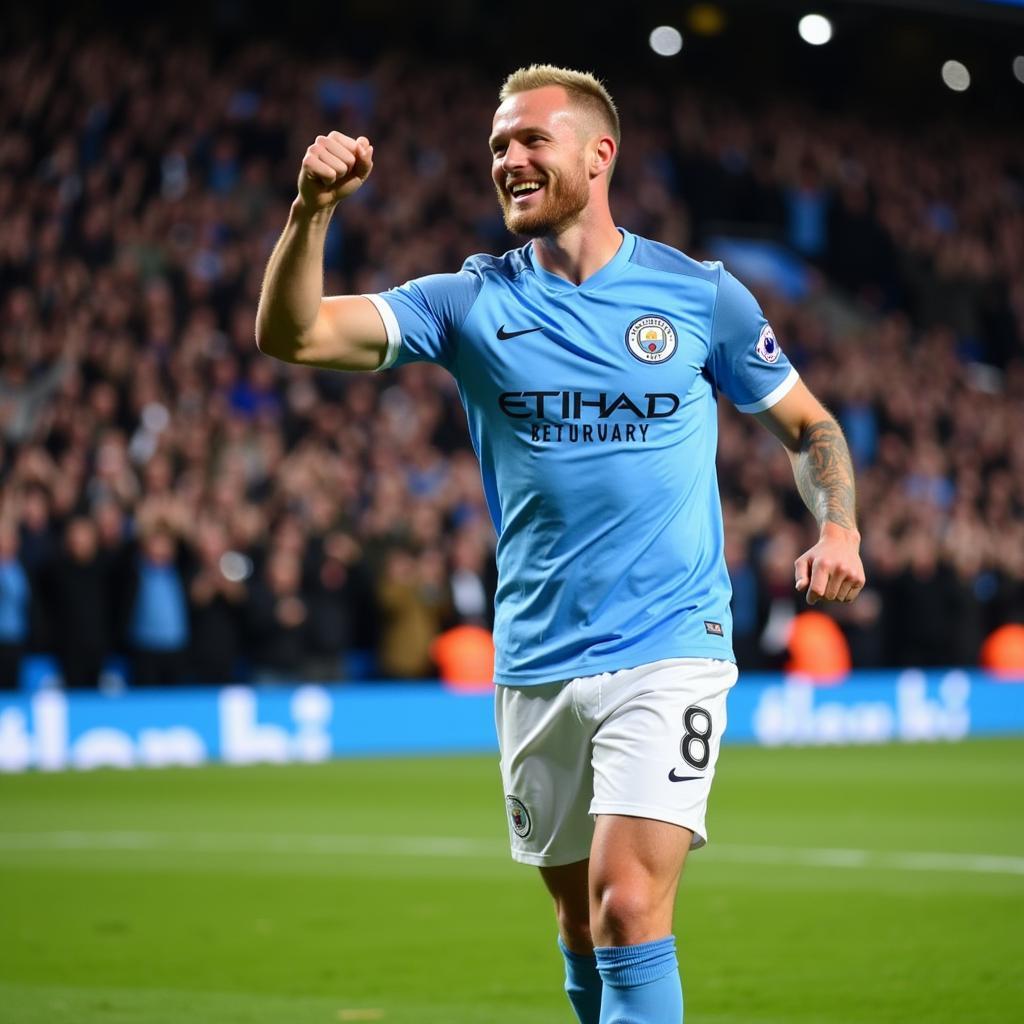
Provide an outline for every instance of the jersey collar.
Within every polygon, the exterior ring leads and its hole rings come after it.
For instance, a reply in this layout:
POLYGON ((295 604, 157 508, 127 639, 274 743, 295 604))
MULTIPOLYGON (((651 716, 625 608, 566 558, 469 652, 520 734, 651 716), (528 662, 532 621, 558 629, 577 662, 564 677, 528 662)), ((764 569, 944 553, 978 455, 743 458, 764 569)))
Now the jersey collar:
POLYGON ((537 278, 546 289, 559 292, 588 292, 615 278, 623 270, 633 254, 636 240, 634 235, 619 226, 617 229, 622 236, 622 242, 613 257, 601 268, 578 285, 546 270, 534 258, 532 242, 525 247, 527 260, 537 278))

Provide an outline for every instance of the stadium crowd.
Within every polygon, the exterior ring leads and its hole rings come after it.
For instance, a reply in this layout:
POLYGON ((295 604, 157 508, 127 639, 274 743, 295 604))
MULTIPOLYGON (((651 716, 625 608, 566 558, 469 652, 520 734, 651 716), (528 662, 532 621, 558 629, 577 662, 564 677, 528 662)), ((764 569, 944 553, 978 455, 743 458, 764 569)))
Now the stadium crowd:
MULTIPOLYGON (((136 684, 349 677, 420 678, 435 674, 435 637, 455 623, 489 624, 494 588, 493 537, 455 383, 439 368, 416 364, 379 375, 347 376, 282 365, 256 351, 254 321, 264 263, 284 223, 302 153, 316 134, 335 128, 374 139, 374 176, 333 222, 325 268, 325 292, 377 292, 417 275, 456 269, 468 253, 511 248, 489 182, 486 144, 497 81, 470 66, 423 67, 410 79, 397 55, 370 66, 309 61, 267 42, 219 55, 201 44, 166 45, 157 31, 134 45, 67 32, 0 57, 0 679, 10 687, 26 651, 54 651, 68 686, 93 686, 111 653, 129 655, 136 684)), ((703 257, 712 234, 737 230, 781 239, 812 267, 812 295, 799 302, 753 287, 789 356, 844 425, 857 465, 868 589, 855 605, 832 610, 858 666, 977 664, 982 641, 999 623, 1024 622, 1024 237, 1024 145, 1019 137, 962 123, 923 123, 914 135, 782 99, 743 104, 682 86, 674 93, 612 82, 626 129, 612 200, 620 224, 703 257)), ((793 561, 813 535, 782 448, 749 418, 722 408, 719 458, 740 667, 781 667, 800 602, 793 590, 793 561)))

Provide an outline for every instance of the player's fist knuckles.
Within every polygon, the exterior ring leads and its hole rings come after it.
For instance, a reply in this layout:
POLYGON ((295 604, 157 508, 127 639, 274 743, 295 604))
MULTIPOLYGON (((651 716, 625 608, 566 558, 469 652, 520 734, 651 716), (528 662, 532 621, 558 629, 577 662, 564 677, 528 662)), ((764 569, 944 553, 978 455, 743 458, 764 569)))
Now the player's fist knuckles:
POLYGON ((333 182, 336 176, 334 170, 332 169, 314 153, 308 152, 302 163, 302 169, 304 176, 327 183, 333 182))
POLYGON ((307 150, 307 155, 316 159, 336 170, 345 173, 351 170, 360 162, 368 164, 372 156, 373 148, 364 136, 355 139, 334 130, 328 136, 318 135, 312 145, 307 150))
POLYGON ((338 131, 331 131, 327 135, 319 134, 307 149, 302 162, 299 181, 299 192, 302 205, 311 210, 321 210, 332 207, 362 186, 372 169, 373 147, 365 136, 354 139, 338 131))
POLYGON ((357 147, 357 140, 336 130, 332 130, 328 134, 326 138, 336 144, 353 149, 357 147))
POLYGON ((307 155, 319 160, 328 167, 336 171, 346 171, 351 163, 351 157, 344 148, 336 144, 331 144, 327 137, 318 136, 316 140, 307 150, 307 155))

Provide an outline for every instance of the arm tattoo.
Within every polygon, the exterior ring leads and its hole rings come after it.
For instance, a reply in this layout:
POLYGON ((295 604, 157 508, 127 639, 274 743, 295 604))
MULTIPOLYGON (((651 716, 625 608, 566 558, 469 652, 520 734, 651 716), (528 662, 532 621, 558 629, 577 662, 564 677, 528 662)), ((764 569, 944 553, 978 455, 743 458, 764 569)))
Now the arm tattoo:
POLYGON ((834 420, 822 420, 808 426, 803 432, 800 450, 795 467, 795 479, 801 497, 820 525, 829 521, 847 529, 856 530, 854 472, 848 448, 840 428, 834 420))

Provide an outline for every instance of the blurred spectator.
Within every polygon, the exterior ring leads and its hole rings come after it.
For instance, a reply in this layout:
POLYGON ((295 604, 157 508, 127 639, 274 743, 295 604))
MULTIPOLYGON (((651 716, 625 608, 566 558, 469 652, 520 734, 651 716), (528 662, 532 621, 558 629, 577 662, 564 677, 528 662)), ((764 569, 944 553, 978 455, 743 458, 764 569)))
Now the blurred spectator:
MULTIPOLYGON (((31 367, 23 360, 16 357, 7 359, 0 364, 0 429, 8 441, 21 442, 31 437, 47 405, 67 374, 73 371, 74 365, 72 352, 67 352, 48 367, 31 367)), ((9 296, 9 307, 14 306, 14 314, 18 317, 18 307, 32 302, 26 291, 16 291, 9 296)))
POLYGON ((494 589, 496 585, 496 570, 479 528, 470 526, 457 532, 452 540, 451 551, 450 598, 453 614, 459 623, 489 627, 493 625, 494 589))
POLYGON ((144 686, 176 684, 182 682, 186 671, 189 636, 188 610, 183 580, 177 564, 177 540, 168 528, 158 527, 147 530, 142 536, 135 570, 134 593, 129 622, 129 640, 133 656, 133 677, 136 684, 144 686))
POLYGON ((267 558, 263 577, 251 589, 248 619, 254 679, 259 682, 295 681, 301 678, 308 643, 309 625, 309 606, 302 594, 301 561, 297 554, 287 549, 278 549, 267 558))
POLYGON ((274 419, 279 415, 282 403, 276 389, 276 370, 272 360, 252 360, 245 379, 236 383, 230 392, 229 399, 232 408, 248 418, 257 419, 268 415, 274 419))
POLYGON ((882 626, 883 600, 877 587, 868 586, 864 589, 855 602, 848 605, 829 606, 828 610, 840 626, 849 650, 850 660, 853 667, 865 669, 876 669, 894 666, 885 657, 885 634, 882 626))
POLYGON ((907 564, 894 582, 892 607, 888 611, 888 627, 892 633, 896 664, 940 667, 954 664, 955 641, 953 632, 955 628, 956 582, 951 569, 940 562, 937 541, 926 532, 903 538, 908 553, 907 564))
POLYGON ((803 601, 794 590, 794 563, 803 547, 794 529, 779 528, 765 546, 761 561, 762 575, 761 584, 765 592, 767 612, 759 641, 759 646, 763 668, 781 669, 784 665, 795 618, 804 606, 803 601))
POLYGON ((237 663, 241 653, 247 588, 244 580, 252 564, 243 554, 229 550, 227 532, 221 524, 208 519, 197 527, 195 545, 195 563, 190 576, 188 591, 191 609, 190 628, 191 645, 189 677, 200 683, 222 684, 237 678, 237 663))
POLYGON ((813 258, 823 256, 827 243, 827 224, 829 200, 818 179, 818 175, 812 165, 806 164, 800 169, 797 182, 785 190, 787 214, 787 240, 796 251, 813 258))
POLYGON ((762 623, 757 574, 749 555, 749 543, 738 523, 732 522, 726 533, 725 558, 733 589, 731 608, 733 624, 733 646, 738 666, 743 670, 755 670, 761 667, 762 659, 758 641, 758 636, 762 623))
POLYGON ((406 550, 395 548, 387 553, 377 586, 376 599, 381 619, 380 636, 377 657, 379 669, 385 678, 420 679, 434 677, 435 668, 431 655, 431 645, 438 633, 448 606, 444 590, 443 564, 435 551, 418 556, 406 550))
POLYGON ((130 524, 120 504, 113 500, 101 499, 92 507, 92 517, 97 529, 99 553, 104 567, 107 589, 107 604, 110 609, 112 628, 112 641, 116 649, 123 650, 127 645, 127 625, 130 620, 134 570, 133 557, 135 550, 129 531, 130 524))
POLYGON ((50 522, 50 503, 48 493, 42 485, 27 486, 20 501, 20 534, 19 545, 22 563, 31 574, 45 569, 55 557, 57 548, 50 522))
POLYGON ((309 616, 308 643, 303 676, 311 680, 336 681, 345 676, 344 659, 354 640, 357 604, 366 598, 366 587, 356 568, 360 552, 352 538, 341 531, 333 531, 322 538, 309 560, 312 579, 307 588, 309 595, 309 616))
POLYGON ((28 577, 18 558, 18 533, 11 522, 0 520, 0 688, 11 689, 17 687, 21 659, 29 636, 30 586, 28 577))
POLYGON ((72 518, 65 528, 63 549, 47 568, 42 589, 46 599, 49 635, 60 664, 63 681, 69 687, 97 687, 105 658, 113 649, 112 611, 108 583, 108 567, 99 550, 97 527, 90 518, 79 515, 72 518))

